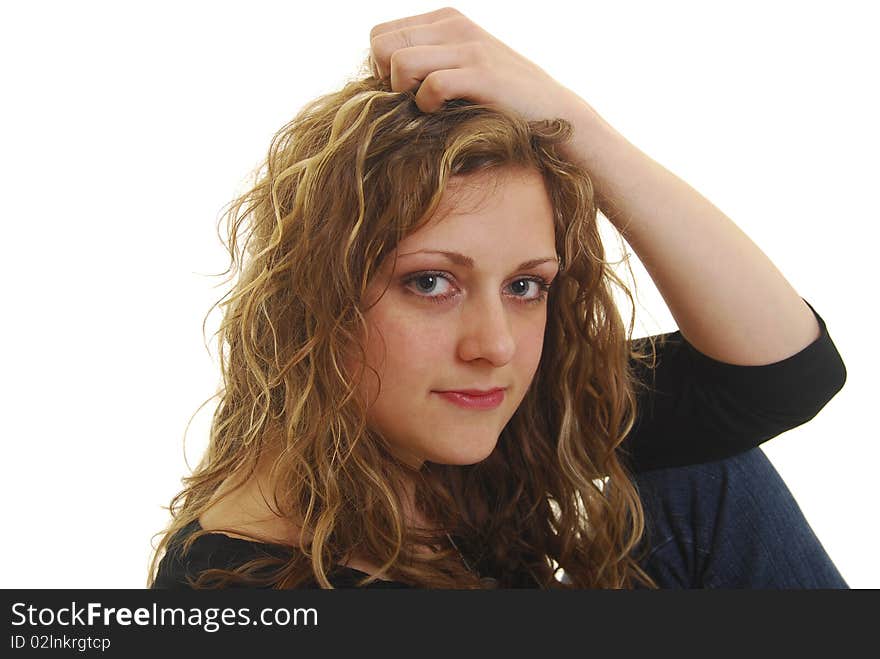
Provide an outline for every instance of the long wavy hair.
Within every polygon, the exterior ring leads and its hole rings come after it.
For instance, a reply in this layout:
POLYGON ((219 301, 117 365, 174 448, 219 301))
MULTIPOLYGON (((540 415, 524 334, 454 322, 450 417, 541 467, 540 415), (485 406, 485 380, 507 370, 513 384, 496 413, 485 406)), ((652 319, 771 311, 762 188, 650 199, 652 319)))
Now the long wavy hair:
POLYGON ((645 529, 643 510, 628 469, 617 449, 635 423, 638 380, 634 365, 655 355, 632 340, 635 312, 634 298, 605 257, 589 173, 559 155, 558 146, 571 137, 572 126, 562 118, 531 122, 502 108, 457 99, 431 114, 419 111, 412 92, 392 92, 389 81, 363 75, 312 101, 273 137, 266 159, 253 174, 253 185, 226 208, 230 291, 217 302, 224 310, 218 336, 222 383, 213 398, 219 398, 204 456, 167 507, 172 517, 151 560, 147 584, 152 586, 160 556, 171 549, 186 552, 205 528, 189 535, 180 547, 168 545, 174 535, 205 512, 220 484, 248 480, 265 451, 274 451, 271 511, 301 529, 284 556, 268 553, 232 569, 208 568, 189 581, 193 588, 236 586, 295 588, 310 582, 329 589, 333 569, 356 548, 394 579, 425 588, 481 588, 481 580, 466 569, 446 533, 481 574, 495 576, 499 587, 576 588, 658 588, 634 554, 645 529), (541 364, 520 406, 504 428, 491 455, 477 464, 461 466, 425 463, 417 470, 396 459, 378 431, 367 426, 366 405, 355 392, 365 370, 363 298, 368 283, 402 238, 424 225, 433 215, 451 178, 503 168, 528 168, 541 173, 552 204, 557 250, 563 265, 549 295, 541 364), (404 524, 403 484, 415 482, 415 505, 433 524, 430 530, 404 524), (613 298, 613 285, 623 290, 633 310, 626 330, 613 298), (359 366, 352 372, 343 365, 351 353, 359 366), (431 553, 413 551, 417 545, 432 547, 431 553))

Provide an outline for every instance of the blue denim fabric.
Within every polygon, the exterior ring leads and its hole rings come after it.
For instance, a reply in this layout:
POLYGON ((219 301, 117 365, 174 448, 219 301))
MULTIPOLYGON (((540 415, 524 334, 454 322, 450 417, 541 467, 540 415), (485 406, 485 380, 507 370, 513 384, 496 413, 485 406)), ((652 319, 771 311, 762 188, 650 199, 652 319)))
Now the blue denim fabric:
POLYGON ((845 589, 849 588, 817 538, 781 477, 760 448, 755 448, 730 458, 696 465, 649 470, 635 475, 635 480, 646 514, 646 531, 639 548, 650 542, 650 551, 640 564, 662 589, 720 588, 761 589, 845 589))

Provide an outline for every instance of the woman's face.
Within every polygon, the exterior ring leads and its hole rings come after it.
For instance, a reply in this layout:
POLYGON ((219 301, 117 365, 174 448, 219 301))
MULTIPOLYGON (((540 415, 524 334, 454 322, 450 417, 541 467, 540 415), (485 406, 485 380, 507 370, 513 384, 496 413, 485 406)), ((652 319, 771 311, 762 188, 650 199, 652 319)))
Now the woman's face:
MULTIPOLYGON (((507 169, 493 174, 481 173, 455 179, 441 201, 441 207, 429 224, 402 240, 397 247, 398 260, 387 291, 365 314, 369 329, 366 345, 367 362, 381 375, 381 389, 373 373, 366 369, 361 390, 369 404, 368 423, 386 436, 395 455, 416 468, 424 461, 461 465, 481 462, 493 451, 502 430, 520 404, 539 366, 546 322, 547 302, 539 280, 550 283, 558 273, 552 207, 539 172, 507 169), (458 406, 437 392, 467 389, 485 390, 504 387, 502 402, 492 409, 474 409, 458 406), (461 254, 452 258, 426 250, 461 254), (500 177, 493 190, 492 176, 500 177)), ((381 293, 394 262, 392 253, 368 287, 367 302, 373 302, 381 293)))

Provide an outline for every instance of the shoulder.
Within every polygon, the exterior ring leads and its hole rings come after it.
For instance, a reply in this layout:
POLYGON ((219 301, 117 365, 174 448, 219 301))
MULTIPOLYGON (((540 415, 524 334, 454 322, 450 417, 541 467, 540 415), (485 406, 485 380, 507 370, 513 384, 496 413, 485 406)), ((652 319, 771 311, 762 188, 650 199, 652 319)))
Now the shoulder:
POLYGON ((232 570, 253 559, 268 556, 287 558, 292 550, 281 545, 254 542, 224 534, 212 532, 196 538, 185 552, 183 542, 193 533, 201 529, 199 522, 196 520, 181 529, 169 540, 165 554, 160 561, 152 588, 157 589, 191 589, 189 580, 197 578, 198 574, 207 569, 217 569, 232 570))
MULTIPOLYGON (((160 564, 156 579, 157 587, 187 587, 186 576, 209 568, 234 569, 249 560, 266 555, 285 557, 298 550, 294 543, 300 537, 300 528, 294 521, 278 516, 269 505, 272 489, 269 478, 268 461, 248 479, 227 479, 212 496, 208 506, 197 519, 179 531, 178 535, 169 542, 169 550, 160 564), (183 540, 197 530, 211 531, 194 540, 189 552, 184 556, 178 547, 183 540)), ((331 583, 338 587, 354 587, 355 583, 364 577, 378 573, 378 566, 354 555, 336 567, 331 583)), ((395 583, 379 576, 378 587, 395 583)), ((311 539, 307 533, 304 539, 307 543, 311 539)))
MULTIPOLYGON (((263 495, 268 486, 266 481, 252 479, 239 487, 221 487, 212 499, 210 506, 200 517, 196 526, 221 536, 221 540, 212 540, 215 545, 219 543, 224 549, 230 545, 229 541, 247 541, 259 548, 264 543, 274 544, 292 551, 297 551, 293 541, 300 537, 300 526, 290 520, 278 517, 272 511, 263 495)), ((340 563, 339 569, 350 568, 343 573, 358 579, 366 575, 379 575, 379 580, 388 582, 379 573, 379 566, 363 557, 354 555, 340 563)), ((306 543, 311 535, 305 534, 306 543)))
MULTIPOLYGON (((188 552, 182 552, 182 541, 201 527, 197 520, 182 528, 169 542, 168 548, 159 565, 152 589, 191 589, 190 579, 194 580, 202 570, 214 568, 232 570, 252 559, 267 555, 286 559, 294 549, 277 544, 262 543, 221 533, 213 532, 196 538, 188 552)), ((334 588, 411 588, 407 583, 381 579, 365 586, 358 586, 358 582, 371 573, 346 565, 339 565, 328 578, 334 588)), ((314 580, 302 586, 303 590, 320 588, 314 580)), ((229 585, 234 588, 239 586, 229 585)))
POLYGON ((271 498, 268 480, 265 476, 253 476, 243 482, 234 483, 227 480, 220 486, 211 498, 207 508, 199 517, 197 527, 233 538, 243 540, 257 540, 267 543, 292 546, 291 539, 299 537, 299 527, 290 520, 280 517, 274 513, 269 503, 271 498))

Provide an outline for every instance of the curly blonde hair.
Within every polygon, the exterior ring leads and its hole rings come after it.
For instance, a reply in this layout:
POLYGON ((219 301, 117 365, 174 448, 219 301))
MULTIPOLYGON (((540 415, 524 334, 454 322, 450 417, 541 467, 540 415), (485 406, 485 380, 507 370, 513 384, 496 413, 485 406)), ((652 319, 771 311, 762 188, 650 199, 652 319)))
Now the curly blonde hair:
MULTIPOLYGON (((635 424, 637 379, 634 365, 655 352, 639 352, 631 339, 636 309, 632 295, 605 257, 589 173, 560 156, 557 146, 571 136, 572 126, 561 118, 529 123, 510 110, 457 99, 430 115, 418 110, 413 92, 392 92, 389 81, 364 75, 307 104, 274 138, 249 190, 230 203, 227 212, 230 291, 218 302, 224 310, 218 335, 222 380, 206 453, 167 507, 172 517, 152 558, 147 584, 152 585, 160 557, 174 535, 201 515, 222 483, 249 479, 266 450, 278 455, 272 467, 278 486, 272 497, 273 513, 302 529, 286 557, 267 554, 230 570, 209 568, 190 581, 192 588, 237 586, 295 588, 311 582, 328 589, 333 568, 357 546, 395 580, 426 588, 481 588, 481 581, 466 568, 443 534, 455 534, 458 547, 482 573, 496 576, 500 587, 577 588, 635 588, 635 581, 657 588, 632 555, 644 531, 644 512, 618 447, 635 424), (464 466, 423 463, 417 474, 414 505, 438 526, 430 531, 405 525, 400 491, 414 469, 397 460, 366 422, 366 408, 355 392, 364 371, 362 296, 386 255, 434 214, 450 178, 504 167, 528 168, 541 173, 552 204, 557 248, 563 266, 549 297, 541 363, 529 389, 487 460, 464 466), (613 284, 629 297, 632 313, 627 331, 613 300, 613 284), (352 350, 361 357, 359 372, 351 378, 342 361, 352 350), (411 549, 419 544, 438 548, 430 557, 411 549)), ((190 535, 178 550, 186 552, 204 528, 190 535)))

